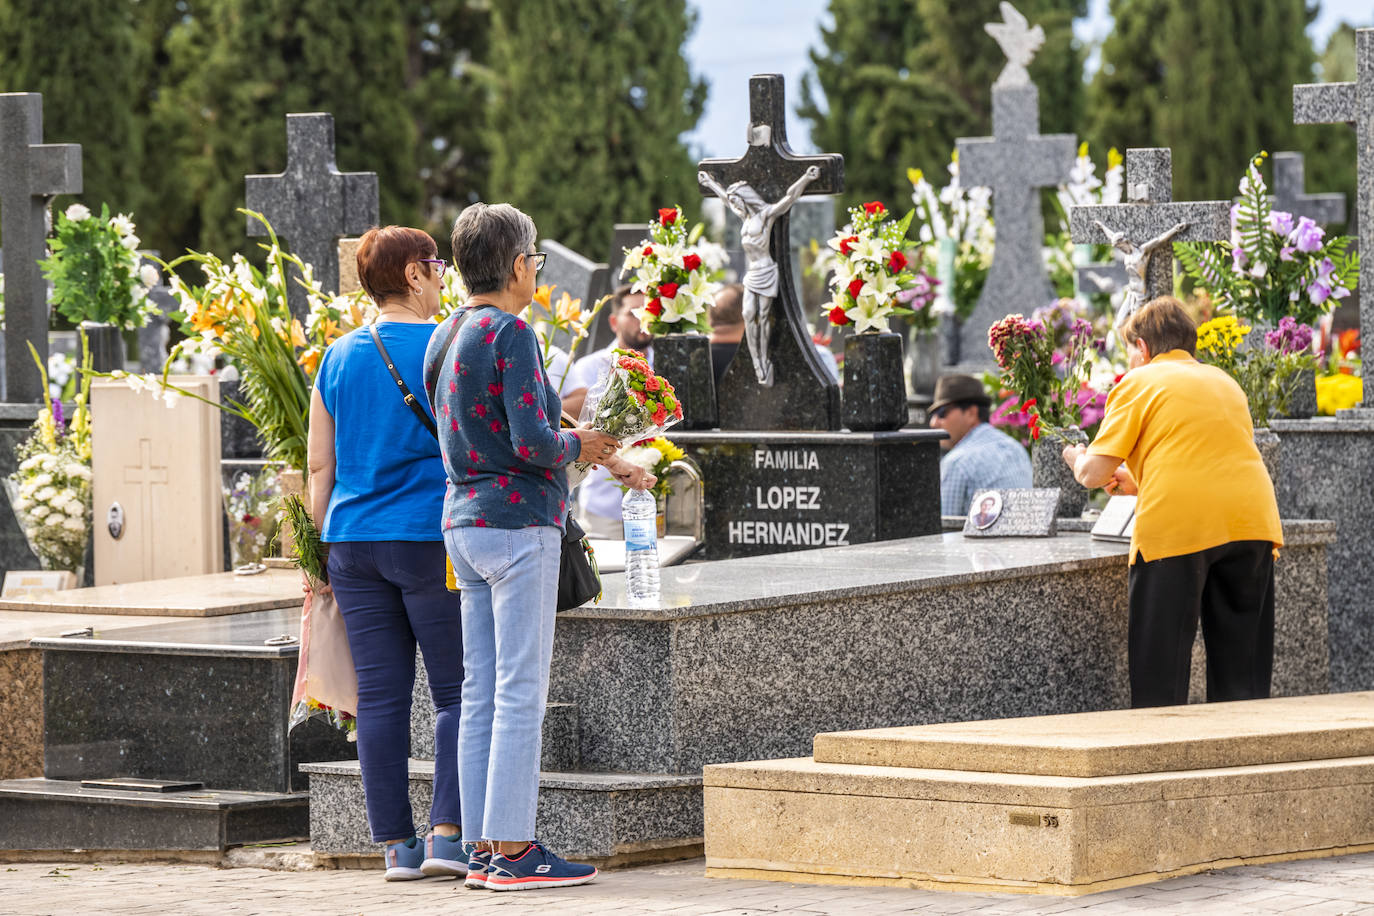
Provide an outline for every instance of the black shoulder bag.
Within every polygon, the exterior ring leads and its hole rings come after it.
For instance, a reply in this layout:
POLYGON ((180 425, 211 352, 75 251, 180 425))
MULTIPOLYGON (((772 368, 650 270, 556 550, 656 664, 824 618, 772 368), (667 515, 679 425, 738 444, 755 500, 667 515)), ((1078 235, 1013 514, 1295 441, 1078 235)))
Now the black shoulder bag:
MULTIPOLYGON (((560 612, 581 606, 591 600, 600 601, 602 588, 593 548, 569 511, 565 522, 560 559, 560 570, 556 604, 556 610, 560 612)), ((407 405, 415 414, 418 420, 437 438, 437 429, 433 421, 405 384, 384 346, 374 324, 370 326, 372 338, 407 405)), ((475 309, 467 308, 451 325, 432 371, 426 370, 424 384, 431 410, 438 415, 436 398, 439 372, 460 330, 475 309)))

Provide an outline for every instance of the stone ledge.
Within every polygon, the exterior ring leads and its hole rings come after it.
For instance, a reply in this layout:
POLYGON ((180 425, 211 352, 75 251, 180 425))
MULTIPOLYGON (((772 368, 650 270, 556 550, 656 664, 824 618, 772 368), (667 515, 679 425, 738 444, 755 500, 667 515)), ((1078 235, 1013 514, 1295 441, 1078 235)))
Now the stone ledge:
POLYGON ((1295 433, 1355 434, 1374 432, 1374 415, 1356 415, 1348 417, 1314 417, 1309 419, 1275 420, 1270 421, 1270 428, 1278 434, 1295 433))

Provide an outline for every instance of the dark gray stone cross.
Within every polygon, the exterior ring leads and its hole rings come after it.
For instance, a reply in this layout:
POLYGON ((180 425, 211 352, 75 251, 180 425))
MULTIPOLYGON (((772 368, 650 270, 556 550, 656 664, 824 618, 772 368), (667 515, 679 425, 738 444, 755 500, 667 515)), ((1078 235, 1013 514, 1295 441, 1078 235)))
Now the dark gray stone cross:
POLYGON ((1273 209, 1292 213, 1295 218, 1305 216, 1322 226, 1344 222, 1346 218, 1346 199, 1343 193, 1326 193, 1310 194, 1305 192, 1304 157, 1301 152, 1278 152, 1273 157, 1273 178, 1271 204, 1273 209))
MULTIPOLYGON (((289 242, 289 250, 310 266, 316 282, 326 293, 337 293, 339 284, 337 242, 342 237, 359 234, 378 224, 378 180, 375 172, 339 173, 335 161, 334 123, 332 115, 325 113, 287 113, 287 166, 283 173, 272 175, 248 175, 245 179, 246 205, 249 210, 262 213, 279 236, 289 242)), ((305 323, 308 306, 305 291, 294 280, 289 287, 289 302, 293 316, 305 323)), ((268 233, 260 221, 250 216, 248 220, 248 236, 263 236, 268 233)))
MULTIPOLYGON (((1171 151, 1166 148, 1127 149, 1125 166, 1126 204, 1070 207, 1070 233, 1075 244, 1112 244, 1096 222, 1100 222, 1114 232, 1124 233, 1124 241, 1139 247, 1165 236, 1180 223, 1186 226, 1168 241, 1218 241, 1230 238, 1230 201, 1172 202, 1171 151)), ((1148 259, 1144 295, 1146 300, 1171 293, 1173 289, 1173 266, 1172 245, 1166 242, 1148 259)))
POLYGON ((1071 134, 1039 135, 1038 87, 1030 83, 992 87, 992 137, 957 139, 960 181, 965 187, 984 186, 991 188, 993 217, 996 228, 994 253, 987 279, 973 312, 960 329, 959 364, 967 366, 992 366, 993 360, 987 341, 988 326, 1011 312, 1029 313, 1054 301, 1054 292, 1045 271, 1042 254, 1044 228, 1039 189, 1056 186, 1068 180, 1076 158, 1076 138, 1071 134))
MULTIPOLYGON (((817 353, 790 274, 789 213, 783 212, 772 224, 768 253, 777 266, 778 293, 773 305, 773 324, 767 351, 775 366, 774 385, 759 385, 749 347, 741 345, 717 389, 720 428, 766 430, 839 429, 841 425, 839 391, 817 353)), ((777 202, 813 166, 820 174, 804 188, 807 195, 837 194, 844 188, 843 156, 836 154, 798 156, 788 146, 785 127, 784 78, 779 74, 754 75, 750 80, 750 121, 747 151, 738 159, 711 159, 700 162, 699 168, 725 189, 738 180, 748 183, 767 203, 777 202)), ((714 195, 713 191, 701 184, 702 195, 714 195)))
POLYGON ((45 257, 45 243, 50 223, 49 204, 54 195, 82 191, 81 147, 77 144, 42 144, 42 96, 38 93, 4 93, 0 95, 0 228, 7 256, 4 280, 6 365, 4 369, 6 400, 12 403, 35 403, 43 400, 42 380, 29 358, 26 343, 33 344, 45 366, 49 351, 47 334, 49 322, 46 285, 37 262, 45 257))
MULTIPOLYGON (((1374 225, 1374 29, 1364 28, 1356 31, 1356 81, 1350 82, 1294 85, 1293 90, 1295 124, 1352 123, 1356 130, 1357 195, 1355 225, 1369 231, 1374 225)), ((1361 293, 1360 298, 1360 322, 1362 331, 1374 328, 1374 296, 1361 293)), ((1365 415, 1374 414, 1374 385, 1366 385, 1360 411, 1365 415)))

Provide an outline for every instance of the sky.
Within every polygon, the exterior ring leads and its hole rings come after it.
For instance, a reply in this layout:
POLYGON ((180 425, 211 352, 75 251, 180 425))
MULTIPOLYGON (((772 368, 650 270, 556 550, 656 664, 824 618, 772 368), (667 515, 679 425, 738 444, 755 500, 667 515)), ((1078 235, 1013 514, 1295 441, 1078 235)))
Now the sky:
MULTIPOLYGON (((799 100, 802 75, 811 67, 807 51, 819 45, 821 21, 828 20, 828 0, 688 0, 698 13, 697 25, 685 48, 693 73, 707 78, 710 86, 705 111, 696 129, 687 136, 689 147, 696 156, 733 157, 743 154, 748 120, 748 78, 755 73, 782 73, 786 79, 787 129, 790 144, 797 152, 815 152, 805 123, 793 113, 799 100)), ((1322 0, 1320 13, 1309 29, 1320 50, 1332 30, 1344 20, 1358 26, 1374 26, 1371 0, 1322 0)), ((1089 0, 1089 15, 1074 25, 1079 38, 1093 46, 1111 31, 1108 0, 1089 0)), ((1091 55, 1088 66, 1095 69, 1096 55, 1091 55)))

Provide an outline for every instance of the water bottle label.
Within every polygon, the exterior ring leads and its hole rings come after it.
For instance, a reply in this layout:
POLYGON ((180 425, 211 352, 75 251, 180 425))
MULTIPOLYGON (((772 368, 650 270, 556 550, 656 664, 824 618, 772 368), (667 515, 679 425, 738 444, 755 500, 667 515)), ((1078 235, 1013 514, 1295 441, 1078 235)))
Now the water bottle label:
POLYGON ((624 533, 627 551, 655 549, 656 545, 656 519, 624 519, 624 533))

